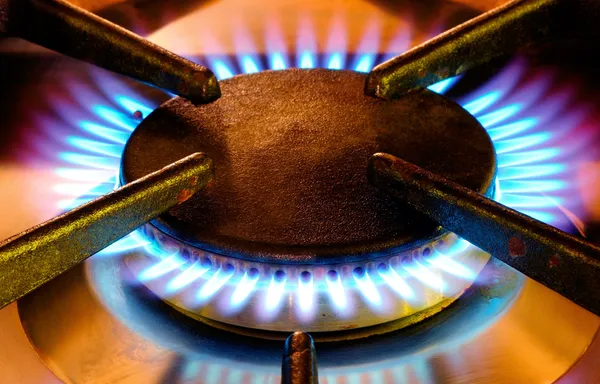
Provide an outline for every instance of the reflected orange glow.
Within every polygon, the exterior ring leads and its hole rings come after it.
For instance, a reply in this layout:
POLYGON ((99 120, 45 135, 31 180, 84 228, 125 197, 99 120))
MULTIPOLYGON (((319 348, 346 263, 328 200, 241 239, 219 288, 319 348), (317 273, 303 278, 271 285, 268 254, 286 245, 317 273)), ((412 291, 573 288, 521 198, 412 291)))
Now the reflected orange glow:
POLYGON ((413 23, 414 17, 409 7, 404 7, 401 13, 394 13, 375 3, 358 0, 326 2, 318 1, 299 2, 290 0, 269 3, 267 7, 259 7, 244 0, 224 0, 209 4, 157 30, 147 37, 153 42, 184 56, 201 54, 206 55, 240 53, 240 48, 254 47, 258 54, 268 52, 267 44, 276 45, 279 50, 293 51, 299 42, 308 41, 316 42, 315 53, 327 53, 344 49, 353 52, 372 51, 401 53, 408 47, 413 46, 450 27, 443 22, 452 14, 452 9, 440 15, 433 15, 428 22, 421 23, 418 29, 413 23), (307 32, 315 36, 306 36, 307 32))
POLYGON ((4 219, 0 221, 0 239, 4 239, 16 234, 46 220, 50 219, 60 213, 56 205, 60 195, 51 189, 61 179, 49 168, 42 167, 38 168, 25 168, 19 165, 1 164, 0 185, 9 187, 0 188, 0 214, 4 219))
POLYGON ((584 206, 588 212, 590 219, 596 221, 600 220, 600 162, 588 162, 581 164, 577 174, 578 184, 580 188, 580 194, 584 202, 584 206))

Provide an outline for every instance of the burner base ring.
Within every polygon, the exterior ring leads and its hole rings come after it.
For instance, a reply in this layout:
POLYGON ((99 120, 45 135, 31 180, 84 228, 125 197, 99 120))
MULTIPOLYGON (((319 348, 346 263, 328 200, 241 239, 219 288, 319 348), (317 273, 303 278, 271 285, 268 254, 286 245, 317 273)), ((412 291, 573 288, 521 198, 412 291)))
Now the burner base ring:
POLYGON ((195 106, 177 97, 161 105, 137 126, 127 143, 122 157, 121 180, 124 184, 188 152, 204 152, 214 161, 216 184, 143 227, 144 242, 153 244, 159 253, 148 247, 149 254, 129 263, 134 274, 159 297, 204 318, 236 326, 278 332, 327 332, 370 327, 410 316, 459 296, 469 287, 490 257, 367 182, 367 161, 376 152, 391 153, 482 194, 492 195, 496 170, 495 150, 488 133, 475 118, 453 101, 425 89, 393 101, 382 101, 363 94, 364 74, 349 71, 289 69, 234 77, 222 83, 223 97, 210 105, 195 106))
MULTIPOLYGON (((412 315, 380 324, 362 328, 325 332, 313 332, 311 335, 315 342, 335 342, 356 340, 372 336, 381 335, 400 330, 421 322, 435 315, 455 303, 469 288, 467 288, 455 296, 445 299, 434 305, 412 315)), ((210 319, 180 307, 169 301, 163 301, 169 306, 179 312, 187 316, 211 327, 243 336, 263 339, 268 340, 285 341, 291 332, 284 331, 280 332, 274 331, 268 331, 252 328, 242 327, 210 319)))
MULTIPOLYGON (((347 336, 351 338, 363 337, 382 332, 368 328, 396 321, 395 325, 383 326, 388 331, 413 324, 438 312, 463 294, 490 259, 490 255, 458 238, 454 246, 459 248, 452 258, 442 257, 452 265, 460 266, 471 274, 461 277, 437 267, 433 264, 426 268, 417 261, 395 268, 393 263, 381 263, 377 259, 364 269, 366 280, 362 281, 352 277, 339 281, 346 307, 341 307, 332 287, 323 280, 316 280, 309 299, 303 296, 301 283, 281 285, 277 304, 272 306, 273 284, 257 284, 247 289, 249 293, 241 302, 233 303, 246 275, 223 280, 222 268, 203 273, 195 281, 179 291, 168 291, 173 283, 188 275, 196 264, 191 261, 152 279, 139 279, 159 264, 143 250, 129 253, 124 261, 129 270, 152 292, 180 312, 217 328, 230 327, 239 328, 238 333, 245 334, 244 329, 250 329, 257 334, 264 332, 265 338, 272 338, 271 333, 288 333, 300 329, 311 333, 354 332, 357 336, 347 336), (214 293, 204 301, 199 300, 199 293, 204 292, 207 287, 214 287, 214 293), (403 284, 411 290, 403 296, 399 284, 403 284), (392 265, 384 272, 377 268, 381 264, 392 265), (303 300, 309 300, 309 306, 303 305, 303 300)), ((317 339, 338 339, 343 336, 325 336, 317 339)))

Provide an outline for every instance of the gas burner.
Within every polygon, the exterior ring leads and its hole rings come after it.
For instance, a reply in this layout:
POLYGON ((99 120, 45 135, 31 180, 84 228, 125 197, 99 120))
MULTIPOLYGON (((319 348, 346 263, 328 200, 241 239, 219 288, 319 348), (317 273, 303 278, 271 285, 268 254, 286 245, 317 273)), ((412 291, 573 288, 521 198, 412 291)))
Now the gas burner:
MULTIPOLYGON (((480 251, 453 252, 461 241, 418 212, 410 210, 373 186, 367 180, 366 167, 371 154, 384 151, 395 154, 441 174, 473 190, 491 196, 496 168, 494 146, 481 124, 457 104, 427 89, 393 102, 372 99, 361 92, 367 75, 349 71, 291 69, 235 77, 220 84, 224 96, 212 104, 198 107, 181 98, 170 100, 145 119, 133 132, 124 150, 121 177, 124 182, 135 180, 193 152, 204 152, 217 163, 215 187, 202 193, 144 227, 145 235, 164 249, 171 249, 178 254, 167 262, 178 264, 175 273, 147 284, 180 309, 215 320, 246 327, 289 332, 300 328, 314 332, 366 327, 409 316, 422 311, 436 312, 463 292, 490 257, 480 251), (459 264, 470 273, 458 278, 434 266, 440 253, 450 255, 448 262, 459 264), (381 280, 395 280, 396 292, 376 292, 381 280), (230 285, 213 298, 216 286, 230 285)), ((139 265, 133 268, 143 281, 154 273, 140 271, 139 265)))
MULTIPOLYGON (((589 1, 517 0, 473 20, 399 56, 379 51, 379 45, 361 43, 349 50, 316 52, 318 46, 299 38, 296 53, 274 47, 222 53, 214 61, 204 49, 193 63, 61 0, 9 0, 0 3, 0 30, 154 85, 187 99, 176 98, 155 109, 115 94, 115 88, 101 84, 113 107, 94 106, 86 96, 87 108, 97 119, 76 126, 87 132, 88 138, 68 136, 68 144, 82 151, 60 154, 61 160, 81 165, 79 169, 63 169, 62 174, 81 179, 91 167, 110 172, 110 193, 90 191, 100 197, 0 244, 0 307, 20 298, 19 311, 24 329, 40 355, 62 379, 78 381, 89 375, 101 381, 156 373, 162 357, 173 367, 160 380, 174 382, 182 369, 196 377, 193 364, 208 364, 207 381, 272 381, 274 367, 285 383, 317 383, 315 338, 329 342, 387 333, 351 343, 320 343, 319 375, 327 381, 445 381, 446 374, 460 380, 479 377, 459 367, 461 379, 451 369, 467 348, 480 356, 473 366, 504 372, 490 363, 499 354, 520 372, 541 355, 514 353, 513 338, 496 331, 508 322, 518 325, 539 323, 532 316, 552 317, 542 348, 561 345, 559 356, 580 356, 591 338, 563 337, 564 343, 555 343, 563 315, 574 336, 588 332, 569 309, 600 314, 600 247, 541 222, 552 222, 557 211, 578 226, 563 201, 552 200, 562 192, 575 188, 569 165, 589 155, 562 157, 586 138, 579 136, 576 144, 565 143, 581 122, 569 115, 566 128, 544 132, 561 101, 546 99, 534 104, 530 96, 546 94, 546 85, 528 78, 527 92, 517 92, 519 73, 511 73, 500 89, 478 88, 474 100, 460 99, 462 107, 425 89, 447 89, 469 69, 485 65, 502 55, 546 43, 548 40, 596 35, 595 20, 588 16, 597 13, 589 1), (527 287, 536 282, 524 279, 505 263, 564 296, 566 306, 526 298, 527 287), (283 361, 277 356, 273 365, 273 347, 279 352, 283 343, 264 341, 259 349, 256 340, 238 335, 279 339, 294 331, 285 344, 283 361), (67 350, 74 329, 84 323, 90 342, 67 350), (433 375, 420 376, 425 361, 439 360, 443 353, 454 358, 449 365, 445 358, 433 375), (326 70, 284 70, 292 61, 302 68, 324 65, 338 70, 352 62, 351 69, 365 73, 326 70), (519 305, 533 315, 515 323, 504 310, 519 305), (264 376, 251 377, 236 363, 250 361, 264 376), (220 81, 238 71, 279 70, 220 81), (159 359, 138 354, 146 346, 162 348, 159 359), (389 366, 406 365, 416 380, 390 369, 389 366), (352 376, 347 363, 370 372, 352 376), (497 339, 486 356, 482 351, 493 336, 497 339), (126 124, 114 107, 128 109, 126 124), (119 127, 104 127, 97 122, 103 119, 119 127), (235 376, 224 379, 229 366, 235 376), (136 369, 122 363, 135 360, 136 369), (100 353, 87 353, 102 344, 100 353)), ((538 375, 542 381, 557 377, 569 368, 538 375)), ((59 116, 74 115, 62 107, 59 116)))

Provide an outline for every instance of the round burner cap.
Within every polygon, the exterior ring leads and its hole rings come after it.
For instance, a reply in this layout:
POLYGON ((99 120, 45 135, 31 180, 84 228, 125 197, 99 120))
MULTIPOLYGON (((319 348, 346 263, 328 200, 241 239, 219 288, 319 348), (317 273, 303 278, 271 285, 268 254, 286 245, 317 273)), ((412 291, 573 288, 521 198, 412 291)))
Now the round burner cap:
POLYGON ((495 170, 495 154, 491 140, 477 120, 453 101, 427 90, 411 93, 397 100, 387 101, 365 96, 363 90, 366 75, 349 71, 291 69, 238 76, 221 82, 222 97, 212 104, 197 106, 182 98, 171 99, 143 120, 133 133, 125 148, 121 172, 123 182, 132 181, 195 152, 206 152, 214 161, 216 182, 211 189, 197 193, 189 200, 153 222, 161 231, 186 243, 210 252, 253 260, 280 263, 325 264, 354 261, 416 247, 442 235, 442 228, 368 183, 367 176, 367 161, 376 152, 390 153, 448 178, 480 193, 487 193, 492 189, 495 170))

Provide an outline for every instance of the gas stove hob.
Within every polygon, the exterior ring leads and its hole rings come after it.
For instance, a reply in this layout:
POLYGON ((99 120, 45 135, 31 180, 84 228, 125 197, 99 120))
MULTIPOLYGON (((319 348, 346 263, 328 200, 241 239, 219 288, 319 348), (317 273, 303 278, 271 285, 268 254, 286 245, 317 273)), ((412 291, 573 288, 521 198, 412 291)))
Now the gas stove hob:
POLYGON ((164 272, 143 262, 130 262, 132 270, 153 290, 187 312, 249 328, 290 332, 299 329, 314 332, 345 330, 384 323, 414 315, 414 321, 439 310, 464 291, 490 257, 464 245, 460 239, 442 231, 437 224, 406 208, 368 183, 366 172, 369 157, 376 152, 390 152, 424 165, 482 193, 491 194, 496 167, 492 142, 482 126, 459 106, 430 91, 417 92, 395 102, 377 101, 361 93, 366 77, 351 71, 313 70, 274 71, 235 77, 221 83, 223 98, 200 108, 183 99, 172 99, 147 117, 133 132, 123 152, 122 181, 135 180, 193 152, 204 152, 215 161, 215 187, 197 195, 143 229, 144 235, 165 249, 174 249, 180 258, 165 259, 180 266, 158 278, 153 275, 164 272), (460 272, 435 267, 442 260, 456 265, 460 272), (390 292, 378 290, 387 281, 393 281, 390 292), (212 284, 231 286, 213 293, 212 284), (161 148, 160 156, 150 148, 161 148))
POLYGON ((147 36, 155 45, 61 0, 8 2, 0 30, 132 78, 133 80, 7 39, 0 46, 0 59, 12 74, 3 81, 3 112, 6 117, 5 162, 16 165, 1 172, 16 192, 8 200, 18 210, 23 229, 62 212, 67 213, 0 244, 0 318, 13 333, 0 334, 0 342, 20 357, 0 357, 4 379, 10 382, 138 383, 154 382, 251 383, 251 382, 314 383, 600 382, 593 362, 598 358, 600 249, 594 245, 598 107, 596 64, 585 36, 596 36, 590 17, 595 6, 582 1, 516 1, 474 19, 486 6, 441 1, 434 6, 352 1, 329 6, 291 1, 274 4, 268 13, 250 1, 184 2, 177 7, 150 2, 134 7, 121 0, 93 11, 147 36), (408 48, 464 21, 471 21, 405 54, 408 48), (44 185, 50 193, 40 200, 38 186, 44 185), (147 87, 134 79, 156 85, 164 90, 147 87), (37 190, 35 200, 23 191, 37 190))

